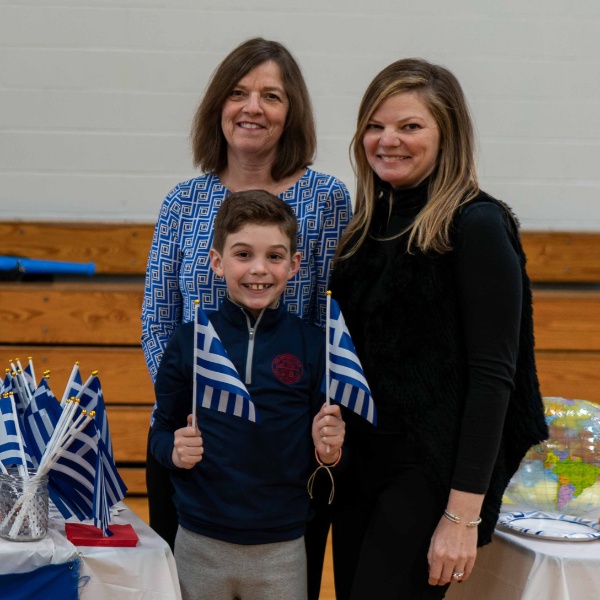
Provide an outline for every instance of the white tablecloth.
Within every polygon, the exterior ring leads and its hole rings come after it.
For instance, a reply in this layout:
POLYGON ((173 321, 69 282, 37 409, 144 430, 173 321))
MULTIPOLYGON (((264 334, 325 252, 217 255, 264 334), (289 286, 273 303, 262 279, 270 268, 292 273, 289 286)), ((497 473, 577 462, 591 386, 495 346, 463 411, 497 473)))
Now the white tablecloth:
POLYGON ((554 541, 535 538, 497 529, 492 543, 479 550, 474 570, 468 581, 460 584, 452 584, 445 600, 600 600, 600 540, 588 541, 554 541))
POLYGON ((11 542, 0 538, 0 574, 27 572, 48 564, 60 564, 76 557, 81 558, 80 569, 81 584, 80 599, 88 600, 181 600, 181 596, 174 559, 169 546, 129 509, 125 508, 111 519, 111 523, 122 524, 131 523, 140 540, 135 548, 75 546, 68 541, 64 534, 64 524, 53 520, 45 539, 35 542, 11 542))

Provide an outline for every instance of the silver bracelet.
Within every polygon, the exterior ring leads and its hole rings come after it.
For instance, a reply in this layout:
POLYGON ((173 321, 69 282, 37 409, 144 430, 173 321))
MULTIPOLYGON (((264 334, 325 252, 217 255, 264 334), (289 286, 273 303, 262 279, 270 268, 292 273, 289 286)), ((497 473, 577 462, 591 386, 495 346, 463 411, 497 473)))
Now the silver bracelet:
MULTIPOLYGON (((445 518, 456 524, 460 524, 461 522, 459 517, 453 514, 446 510, 445 509, 443 514, 445 518)), ((466 523, 466 527, 476 527, 482 522, 482 518, 480 517, 474 521, 470 521, 466 523)))

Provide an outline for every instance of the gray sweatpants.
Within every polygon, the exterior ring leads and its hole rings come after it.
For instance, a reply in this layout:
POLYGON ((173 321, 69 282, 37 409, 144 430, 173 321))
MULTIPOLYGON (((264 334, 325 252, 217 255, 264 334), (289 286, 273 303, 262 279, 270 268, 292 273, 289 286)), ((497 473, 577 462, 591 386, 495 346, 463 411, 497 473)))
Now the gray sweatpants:
POLYGON ((177 534, 175 548, 175 557, 183 600, 307 600, 306 560, 304 538, 284 542, 253 545, 241 545, 225 542, 197 534, 179 526, 177 534))

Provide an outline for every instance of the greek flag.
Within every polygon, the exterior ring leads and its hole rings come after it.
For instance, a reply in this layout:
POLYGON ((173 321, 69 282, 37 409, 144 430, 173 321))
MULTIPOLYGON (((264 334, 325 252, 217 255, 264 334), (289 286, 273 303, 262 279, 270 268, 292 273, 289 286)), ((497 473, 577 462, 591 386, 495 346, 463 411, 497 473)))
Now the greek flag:
POLYGON ((109 506, 112 506, 124 498, 127 490, 127 488, 120 476, 115 465, 114 461, 102 439, 98 439, 98 453, 97 472, 99 472, 100 462, 102 463, 103 479, 109 506))
MULTIPOLYGON (((329 297, 330 304, 329 317, 327 324, 328 337, 329 387, 329 394, 330 398, 366 419, 371 423, 376 426, 376 410, 369 387, 338 303, 329 297)), ((326 391, 326 381, 322 388, 326 391)))
POLYGON ((36 388, 35 375, 34 371, 33 364, 30 359, 29 362, 22 371, 25 381, 29 389, 32 393, 35 392, 36 388))
POLYGON ((99 378, 94 372, 77 396, 80 400, 80 407, 89 411, 95 411, 95 421, 99 430, 102 439, 111 458, 114 457, 107 416, 105 405, 99 378))
POLYGON ((22 401, 22 397, 20 391, 21 388, 18 385, 18 381, 15 375, 7 371, 6 376, 2 383, 2 394, 11 393, 17 410, 20 417, 23 416, 27 403, 22 401))
MULTIPOLYGON (((84 429, 78 433, 76 438, 53 465, 48 473, 49 479, 49 495, 65 519, 75 515, 79 520, 91 519, 93 515, 93 497, 96 473, 98 429, 94 420, 90 420, 84 429)), ((81 408, 77 407, 74 422, 81 413, 81 408)))
POLYGON ((23 420, 23 426, 30 444, 30 449, 32 458, 37 466, 60 418, 62 410, 58 401, 52 392, 46 378, 43 377, 33 396, 31 401, 25 410, 23 420))
POLYGON ((83 385, 78 363, 75 363, 68 381, 64 391, 63 396, 61 402, 61 406, 65 407, 64 406, 67 400, 72 397, 78 397, 83 389, 83 385))
POLYGON ((110 508, 115 504, 124 498, 127 488, 118 473, 112 458, 109 454, 105 445, 102 439, 98 439, 98 447, 96 469, 96 477, 93 498, 93 521, 94 525, 102 530, 105 536, 111 536, 113 535, 108 528, 110 520, 110 508))
POLYGON ((0 383, 0 394, 8 393, 9 392, 13 390, 11 375, 7 368, 7 371, 5 377, 0 383))
POLYGON ((257 422, 257 416, 254 404, 234 365, 230 360, 225 349, 214 328, 198 304, 195 325, 194 372, 194 415, 196 405, 245 418, 253 422, 257 422))
POLYGON ((111 535, 108 529, 110 507, 123 499, 127 488, 118 473, 115 464, 104 443, 94 420, 91 420, 49 472, 49 494, 64 518, 75 516, 80 520, 92 519, 95 525, 104 531, 104 535, 111 535))
POLYGON ((19 418, 17 414, 12 394, 8 394, 0 398, 0 463, 5 466, 12 465, 20 465, 33 467, 29 454, 25 437, 21 429, 19 418))
POLYGON ((93 499, 93 524, 98 528, 102 530, 105 536, 112 536, 113 534, 108 528, 110 521, 110 507, 107 494, 104 470, 104 464, 99 451, 98 456, 96 474, 96 484, 94 488, 93 499))

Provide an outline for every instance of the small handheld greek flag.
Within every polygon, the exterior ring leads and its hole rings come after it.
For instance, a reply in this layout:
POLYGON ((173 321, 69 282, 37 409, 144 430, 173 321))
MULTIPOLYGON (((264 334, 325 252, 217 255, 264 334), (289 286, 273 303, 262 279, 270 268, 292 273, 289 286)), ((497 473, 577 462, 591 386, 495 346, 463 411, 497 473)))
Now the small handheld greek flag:
POLYGON ((339 306, 335 300, 331 299, 330 292, 327 294, 327 339, 328 343, 326 377, 323 387, 326 394, 332 399, 356 413, 375 425, 377 420, 375 405, 360 362, 339 306))
MULTIPOLYGON (((76 516, 79 520, 93 519, 94 524, 102 530, 105 536, 113 535, 108 529, 110 517, 110 507, 124 498, 127 489, 119 475, 112 457, 103 441, 93 418, 78 435, 55 463, 49 473, 49 493, 57 508, 65 518, 76 516)), ((81 410, 78 406, 75 410, 76 414, 80 414, 81 410)))
POLYGON ((193 409, 192 414, 196 416, 196 405, 241 417, 254 422, 258 421, 255 406, 235 367, 229 358, 227 352, 207 316, 197 303, 196 311, 194 343, 194 376, 193 409))
POLYGON ((80 400, 80 407, 89 411, 96 411, 95 420, 102 439, 111 458, 114 458, 113 448, 110 433, 107 415, 100 381, 95 370, 82 387, 77 396, 80 400))
POLYGON ((80 363, 76 362, 73 367, 63 394, 61 402, 61 406, 64 407, 68 398, 75 397, 79 397, 83 389, 83 384, 79 368, 79 364, 80 363))
POLYGON ((60 405, 50 388, 47 380, 44 376, 40 382, 34 393, 31 401, 25 410, 23 420, 23 426, 30 444, 30 451, 35 465, 38 466, 39 462, 59 420, 62 412, 60 405))
POLYGON ((11 465, 19 465, 24 468, 29 467, 33 467, 25 439, 12 395, 7 393, 6 395, 0 398, 0 462, 3 467, 11 465))

